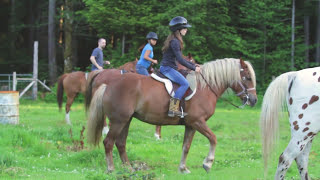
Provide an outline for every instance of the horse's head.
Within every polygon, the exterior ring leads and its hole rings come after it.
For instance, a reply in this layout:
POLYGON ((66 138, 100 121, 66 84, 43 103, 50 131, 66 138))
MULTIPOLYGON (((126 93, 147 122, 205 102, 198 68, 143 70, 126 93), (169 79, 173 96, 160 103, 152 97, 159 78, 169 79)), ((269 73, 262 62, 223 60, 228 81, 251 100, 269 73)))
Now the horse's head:
POLYGON ((243 103, 243 104, 247 104, 251 106, 253 106, 256 104, 257 100, 256 89, 255 90, 256 81, 254 72, 251 65, 249 65, 241 59, 240 60, 240 74, 241 80, 236 81, 231 87, 236 94, 238 96, 242 99, 243 103))
MULTIPOLYGON (((188 52, 188 56, 183 56, 184 59, 194 64, 198 64, 193 58, 191 54, 189 53, 188 52)), ((183 69, 181 70, 186 70, 190 71, 191 70, 182 65, 178 62, 177 63, 178 68, 179 70, 183 69)))

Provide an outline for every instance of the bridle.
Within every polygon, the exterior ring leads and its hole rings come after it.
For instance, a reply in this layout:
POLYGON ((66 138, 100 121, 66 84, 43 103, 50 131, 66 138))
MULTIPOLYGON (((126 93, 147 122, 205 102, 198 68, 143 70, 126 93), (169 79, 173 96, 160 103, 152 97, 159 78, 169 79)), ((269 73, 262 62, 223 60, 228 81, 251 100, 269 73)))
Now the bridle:
MULTIPOLYGON (((244 107, 247 103, 249 99, 249 95, 248 92, 251 91, 255 90, 255 88, 246 88, 239 79, 237 82, 239 84, 242 89, 242 91, 236 94, 238 97, 244 94, 245 94, 246 102, 245 102, 240 106, 238 106, 234 104, 230 101, 222 97, 219 98, 227 102, 237 108, 243 109, 244 107)), ((215 91, 210 85, 204 77, 202 73, 200 72, 199 72, 201 76, 204 80, 207 85, 210 89, 216 96, 217 97, 218 97, 217 93, 215 91)), ((241 67, 240 72, 244 71, 241 67)), ((245 80, 245 77, 241 78, 244 80, 245 80)))

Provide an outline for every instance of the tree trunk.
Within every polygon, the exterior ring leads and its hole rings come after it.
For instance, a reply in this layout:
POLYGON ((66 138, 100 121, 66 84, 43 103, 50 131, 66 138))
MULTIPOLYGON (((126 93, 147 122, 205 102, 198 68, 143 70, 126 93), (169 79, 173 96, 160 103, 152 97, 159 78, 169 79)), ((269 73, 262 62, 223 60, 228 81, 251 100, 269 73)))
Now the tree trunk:
POLYGON ((28 49, 28 54, 30 57, 33 53, 33 48, 35 39, 34 38, 34 27, 35 19, 34 14, 33 1, 31 0, 32 1, 28 1, 28 47, 27 45, 28 49))
POLYGON ((304 36, 305 49, 306 47, 305 52, 305 62, 308 68, 309 60, 310 62, 309 57, 309 44, 310 42, 309 37, 310 33, 309 35, 310 29, 310 19, 308 15, 305 15, 304 18, 304 32, 305 38, 304 36))
POLYGON ((122 39, 122 57, 124 55, 125 47, 125 35, 123 32, 122 39))
POLYGON ((73 61, 72 52, 72 30, 73 32, 72 26, 73 20, 72 9, 72 0, 65 0, 65 22, 64 26, 65 40, 64 60, 64 73, 68 73, 72 72, 73 68, 72 59, 73 61))
POLYGON ((50 85, 52 85, 55 83, 57 75, 56 56, 55 36, 55 9, 56 1, 54 0, 49 0, 49 4, 48 23, 48 66, 50 85))
POLYGON ((315 59, 316 57, 316 61, 319 65, 320 59, 320 1, 318 1, 317 14, 317 28, 316 33, 317 31, 316 38, 316 54, 315 59))
POLYGON ((292 3, 292 29, 291 44, 291 70, 294 70, 294 48, 295 32, 294 33, 295 29, 295 0, 293 0, 292 3))
POLYGON ((14 59, 15 43, 16 38, 15 25, 16 21, 15 4, 15 0, 11 0, 11 8, 10 13, 9 26, 8 30, 9 34, 9 57, 12 61, 14 59))

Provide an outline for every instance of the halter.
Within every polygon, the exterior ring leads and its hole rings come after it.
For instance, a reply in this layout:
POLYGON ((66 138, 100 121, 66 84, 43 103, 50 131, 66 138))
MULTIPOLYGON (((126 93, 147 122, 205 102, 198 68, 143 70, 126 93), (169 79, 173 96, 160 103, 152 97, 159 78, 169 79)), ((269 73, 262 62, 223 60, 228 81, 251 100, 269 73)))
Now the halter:
MULTIPOLYGON (((247 104, 249 97, 248 92, 256 89, 254 88, 247 88, 249 89, 245 88, 245 87, 242 83, 242 82, 238 80, 237 83, 239 84, 242 89, 243 90, 239 93, 235 95, 240 96, 243 94, 245 94, 246 98, 246 102, 244 103, 240 106, 238 106, 234 104, 230 101, 222 97, 219 97, 223 100, 227 102, 237 108, 243 109, 246 104, 247 104)), ((213 93, 218 97, 217 93, 214 90, 209 84, 205 78, 204 77, 202 73, 200 72, 201 77, 203 78, 205 82, 213 93)), ((243 71, 242 67, 240 70, 241 71, 243 71)))

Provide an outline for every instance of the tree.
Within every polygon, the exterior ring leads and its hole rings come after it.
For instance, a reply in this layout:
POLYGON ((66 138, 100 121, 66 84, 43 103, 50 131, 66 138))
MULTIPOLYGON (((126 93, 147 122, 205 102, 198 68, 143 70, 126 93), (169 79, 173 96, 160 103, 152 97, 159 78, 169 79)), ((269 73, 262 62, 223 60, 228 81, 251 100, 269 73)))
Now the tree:
POLYGON ((48 23, 48 67, 50 84, 52 85, 55 83, 57 76, 56 56, 55 35, 55 10, 56 4, 55 0, 49 0, 49 4, 48 23))
POLYGON ((65 21, 64 26, 65 41, 64 56, 64 73, 68 73, 72 72, 73 68, 72 59, 73 61, 73 51, 72 53, 73 47, 72 49, 73 42, 72 44, 73 38, 72 39, 73 35, 73 4, 72 0, 65 0, 65 6, 64 17, 65 21))

